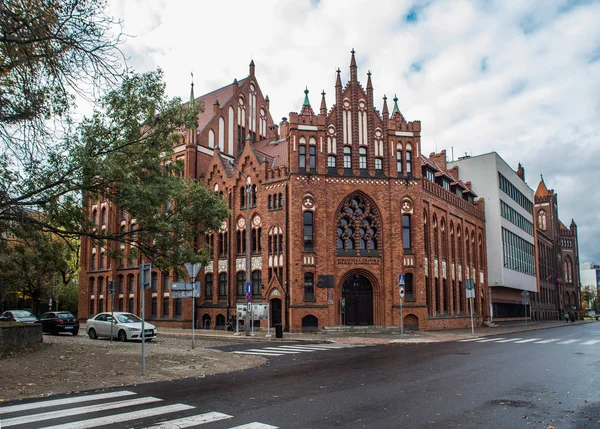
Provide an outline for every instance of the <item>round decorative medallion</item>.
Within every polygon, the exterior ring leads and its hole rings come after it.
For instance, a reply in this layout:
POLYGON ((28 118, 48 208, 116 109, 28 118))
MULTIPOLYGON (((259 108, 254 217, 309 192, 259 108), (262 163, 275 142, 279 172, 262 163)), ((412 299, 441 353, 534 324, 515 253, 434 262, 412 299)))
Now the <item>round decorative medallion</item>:
POLYGON ((253 219, 253 225, 256 227, 260 226, 261 222, 261 220, 260 216, 256 215, 253 219))
POLYGON ((238 227, 238 228, 243 229, 245 226, 245 220, 244 218, 240 218, 237 223, 238 227))
POLYGON ((344 107, 350 107, 350 103, 349 100, 344 100, 344 107))
POLYGON ((402 201, 402 212, 411 212, 412 210, 412 203, 410 200, 406 199, 402 201))
POLYGON ((221 225, 221 231, 227 231, 227 221, 223 221, 221 225))
POLYGON ((334 133, 335 135, 335 127, 331 126, 328 129, 329 134, 333 135, 334 133))
POLYGON ((303 206, 308 209, 314 207, 314 202, 311 197, 305 197, 303 202, 303 206))

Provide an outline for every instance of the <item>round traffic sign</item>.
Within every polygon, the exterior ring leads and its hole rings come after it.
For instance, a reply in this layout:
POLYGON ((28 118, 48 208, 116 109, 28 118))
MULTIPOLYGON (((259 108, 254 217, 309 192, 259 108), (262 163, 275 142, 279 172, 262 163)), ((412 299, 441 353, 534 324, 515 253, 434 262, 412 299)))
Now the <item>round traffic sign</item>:
POLYGON ((403 287, 401 287, 399 288, 400 292, 400 296, 402 299, 405 295, 405 288, 403 287))

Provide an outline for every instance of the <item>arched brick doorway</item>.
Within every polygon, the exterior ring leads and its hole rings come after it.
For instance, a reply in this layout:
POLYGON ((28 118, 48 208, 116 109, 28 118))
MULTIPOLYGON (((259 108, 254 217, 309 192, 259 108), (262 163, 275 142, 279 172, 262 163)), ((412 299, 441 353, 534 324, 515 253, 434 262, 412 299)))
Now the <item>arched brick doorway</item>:
POLYGON ((277 324, 281 324, 282 322, 282 303, 280 299, 276 298, 270 300, 271 309, 270 307, 271 315, 271 327, 273 327, 277 324))
POLYGON ((359 274, 355 274, 348 277, 344 282, 342 288, 342 296, 345 302, 345 325, 373 325, 373 289, 370 281, 364 276, 359 274))

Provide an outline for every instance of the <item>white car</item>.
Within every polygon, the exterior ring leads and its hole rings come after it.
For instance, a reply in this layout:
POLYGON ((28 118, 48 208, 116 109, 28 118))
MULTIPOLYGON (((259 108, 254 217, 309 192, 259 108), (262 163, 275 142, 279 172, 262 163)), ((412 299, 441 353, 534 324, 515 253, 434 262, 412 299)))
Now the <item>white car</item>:
MULTIPOLYGON (((142 340, 142 322, 140 318, 132 313, 122 312, 105 312, 98 314, 92 318, 87 320, 87 333, 90 339, 96 339, 99 337, 106 337, 110 338, 112 333, 112 337, 124 342, 130 340, 142 340)), ((147 322, 144 322, 145 340, 150 341, 157 336, 157 330, 155 326, 147 322)))

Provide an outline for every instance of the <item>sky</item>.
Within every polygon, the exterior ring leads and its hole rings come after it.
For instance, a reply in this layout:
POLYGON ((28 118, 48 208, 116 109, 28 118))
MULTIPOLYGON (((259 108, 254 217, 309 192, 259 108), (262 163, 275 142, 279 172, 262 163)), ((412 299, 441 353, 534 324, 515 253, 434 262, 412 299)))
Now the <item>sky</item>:
POLYGON ((140 73, 160 67, 164 72, 168 94, 188 101, 192 71, 196 97, 248 76, 250 59, 256 63, 256 77, 263 92, 269 96, 272 117, 276 123, 293 111, 300 111, 307 86, 312 107, 318 110, 321 91, 325 90, 328 109, 334 102, 335 69, 341 68, 343 84, 349 79, 350 50, 355 49, 359 80, 366 86, 367 72, 371 70, 376 109, 382 110, 382 97, 387 94, 390 111, 396 94, 399 107, 407 121, 422 121, 422 152, 426 155, 446 148, 448 159, 496 151, 515 170, 520 161, 526 171, 526 183, 535 191, 542 174, 547 187, 558 193, 560 219, 568 226, 573 218, 578 226, 581 262, 600 262, 600 1, 550 0, 425 0, 329 0, 263 1, 109 0, 109 13, 123 21, 123 31, 130 36, 122 47, 131 67, 140 73))

